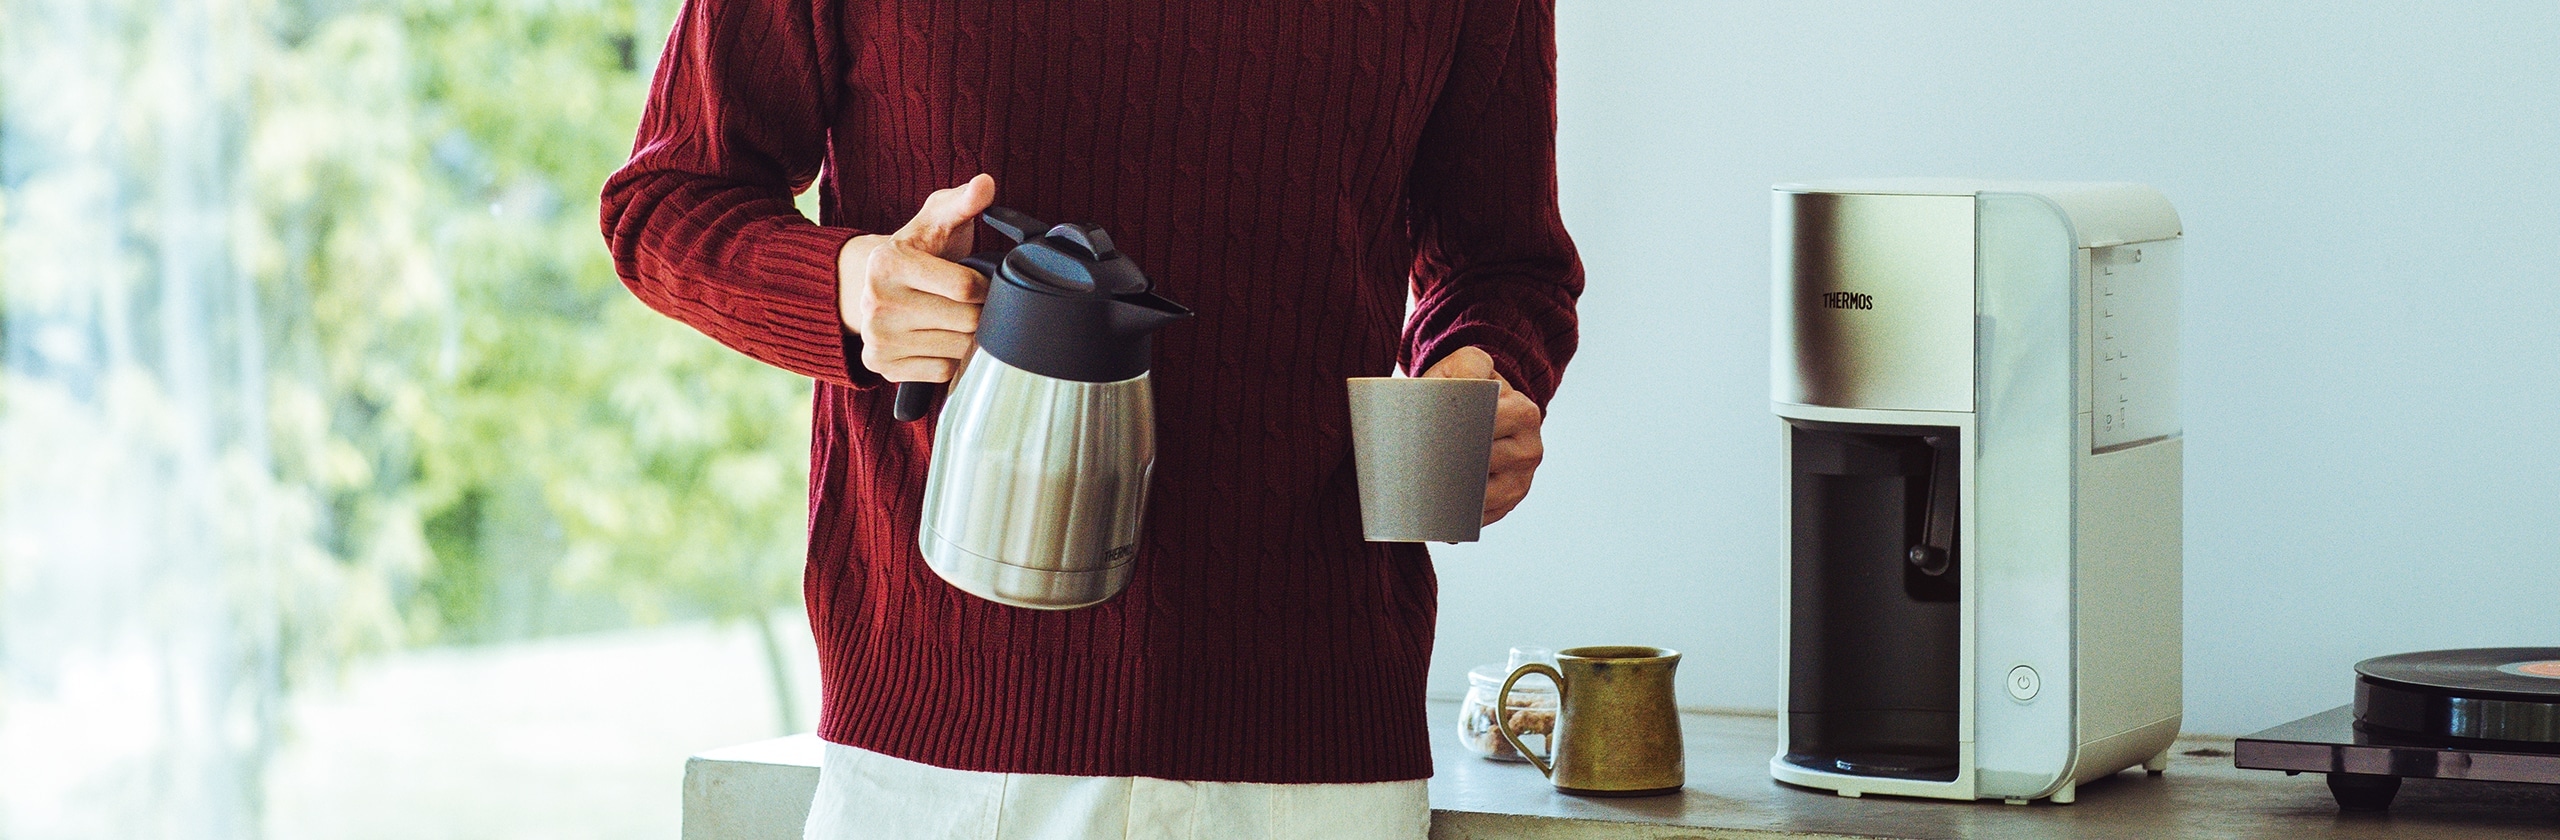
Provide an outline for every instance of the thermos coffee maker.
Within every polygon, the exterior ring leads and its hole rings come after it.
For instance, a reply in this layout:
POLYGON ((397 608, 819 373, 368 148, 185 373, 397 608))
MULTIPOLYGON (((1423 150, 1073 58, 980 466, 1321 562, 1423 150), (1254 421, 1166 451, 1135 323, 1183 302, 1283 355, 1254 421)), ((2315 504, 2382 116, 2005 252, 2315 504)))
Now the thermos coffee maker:
POLYGON ((1841 793, 2071 803, 2079 784, 2140 764, 2158 773, 2181 723, 2181 434, 2176 376, 2181 223, 2160 192, 2134 184, 1877 181, 1777 186, 1774 197, 1772 398, 1786 450, 1787 743, 1769 765, 1777 780, 1841 793))

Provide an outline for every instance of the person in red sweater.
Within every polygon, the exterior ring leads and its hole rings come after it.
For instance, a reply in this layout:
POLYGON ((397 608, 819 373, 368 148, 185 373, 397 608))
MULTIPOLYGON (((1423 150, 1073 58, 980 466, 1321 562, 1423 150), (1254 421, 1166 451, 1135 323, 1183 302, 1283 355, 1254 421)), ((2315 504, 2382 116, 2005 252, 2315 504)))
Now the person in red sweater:
POLYGON ((1344 379, 1404 370, 1504 381, 1485 520, 1498 520, 1524 497, 1543 451, 1537 430, 1574 346, 1582 270, 1555 203, 1553 0, 1252 0, 1224 4, 1168 0, 689 0, 668 41, 629 162, 605 183, 601 224, 621 277, 642 302, 745 354, 816 380, 805 596, 821 662, 825 759, 810 837, 1423 836, 1431 765, 1423 686, 1434 629, 1436 582, 1424 547, 1361 541, 1344 379), (1154 338, 1159 453, 1132 580, 1117 599, 1087 609, 1045 613, 994 604, 952 589, 924 566, 915 537, 933 426, 891 419, 895 381, 945 381, 970 348, 984 280, 952 262, 975 245, 973 217, 998 199, 1038 218, 1101 225, 1166 295, 1198 313, 1154 338), (794 193, 819 190, 816 224, 794 210, 794 193))

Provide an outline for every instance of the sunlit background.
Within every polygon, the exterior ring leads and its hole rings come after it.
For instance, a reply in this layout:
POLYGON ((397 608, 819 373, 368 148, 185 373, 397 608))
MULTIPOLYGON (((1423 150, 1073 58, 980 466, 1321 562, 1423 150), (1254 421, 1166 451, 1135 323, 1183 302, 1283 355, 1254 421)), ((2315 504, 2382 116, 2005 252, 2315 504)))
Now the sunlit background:
MULTIPOLYGON (((0 0, 0 838, 662 838, 676 835, 685 756, 809 726, 815 689, 796 583, 803 536, 808 383, 721 349, 618 289, 596 229, 595 193, 626 152, 674 0, 0 0)), ((2560 331, 2560 6, 2544 0, 2415 5, 2187 0, 2077 4, 1920 1, 1558 0, 1560 202, 1589 271, 1581 349, 1549 419, 1537 493, 1478 544, 1434 550, 1443 588, 1432 693, 1451 699, 1511 645, 1654 644, 1683 649, 1682 703, 1768 711, 1784 703, 1778 426, 1768 409, 1769 184, 1811 178, 1917 175, 2144 181, 2171 197, 2186 229, 2181 398, 2187 430, 2186 728, 2240 734, 2347 702, 2356 659, 2429 648, 2560 644, 2560 481, 2560 331)))
POLYGON ((807 726, 814 692, 797 598, 807 451, 808 383, 738 356, 639 305, 617 284, 596 229, 597 187, 626 154, 673 0, 0 0, 0 604, 0 838, 672 837, 685 754, 807 726))

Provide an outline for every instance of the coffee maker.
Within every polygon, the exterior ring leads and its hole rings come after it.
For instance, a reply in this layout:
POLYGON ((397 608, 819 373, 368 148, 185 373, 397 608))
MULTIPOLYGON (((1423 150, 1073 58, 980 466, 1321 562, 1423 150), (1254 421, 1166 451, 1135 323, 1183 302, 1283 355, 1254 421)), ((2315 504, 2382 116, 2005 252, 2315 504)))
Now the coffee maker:
POLYGON ((2160 192, 2134 184, 1886 180, 1776 186, 1774 196, 1772 398, 1787 452, 1787 744, 1769 763, 1775 779, 1853 797, 1871 793, 1937 798, 2074 801, 2077 785, 2139 764, 2159 773, 2181 722, 2182 445, 2176 374, 2181 223, 2160 192))

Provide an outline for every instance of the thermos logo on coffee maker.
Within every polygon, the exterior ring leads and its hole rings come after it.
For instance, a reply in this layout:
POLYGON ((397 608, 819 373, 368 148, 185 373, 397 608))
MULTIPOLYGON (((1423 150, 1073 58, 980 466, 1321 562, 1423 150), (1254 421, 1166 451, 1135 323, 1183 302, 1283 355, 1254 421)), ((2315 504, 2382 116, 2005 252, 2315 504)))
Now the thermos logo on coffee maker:
POLYGON ((1874 309, 1871 295, 1851 292, 1828 292, 1817 296, 1825 308, 1868 310, 1874 309))

